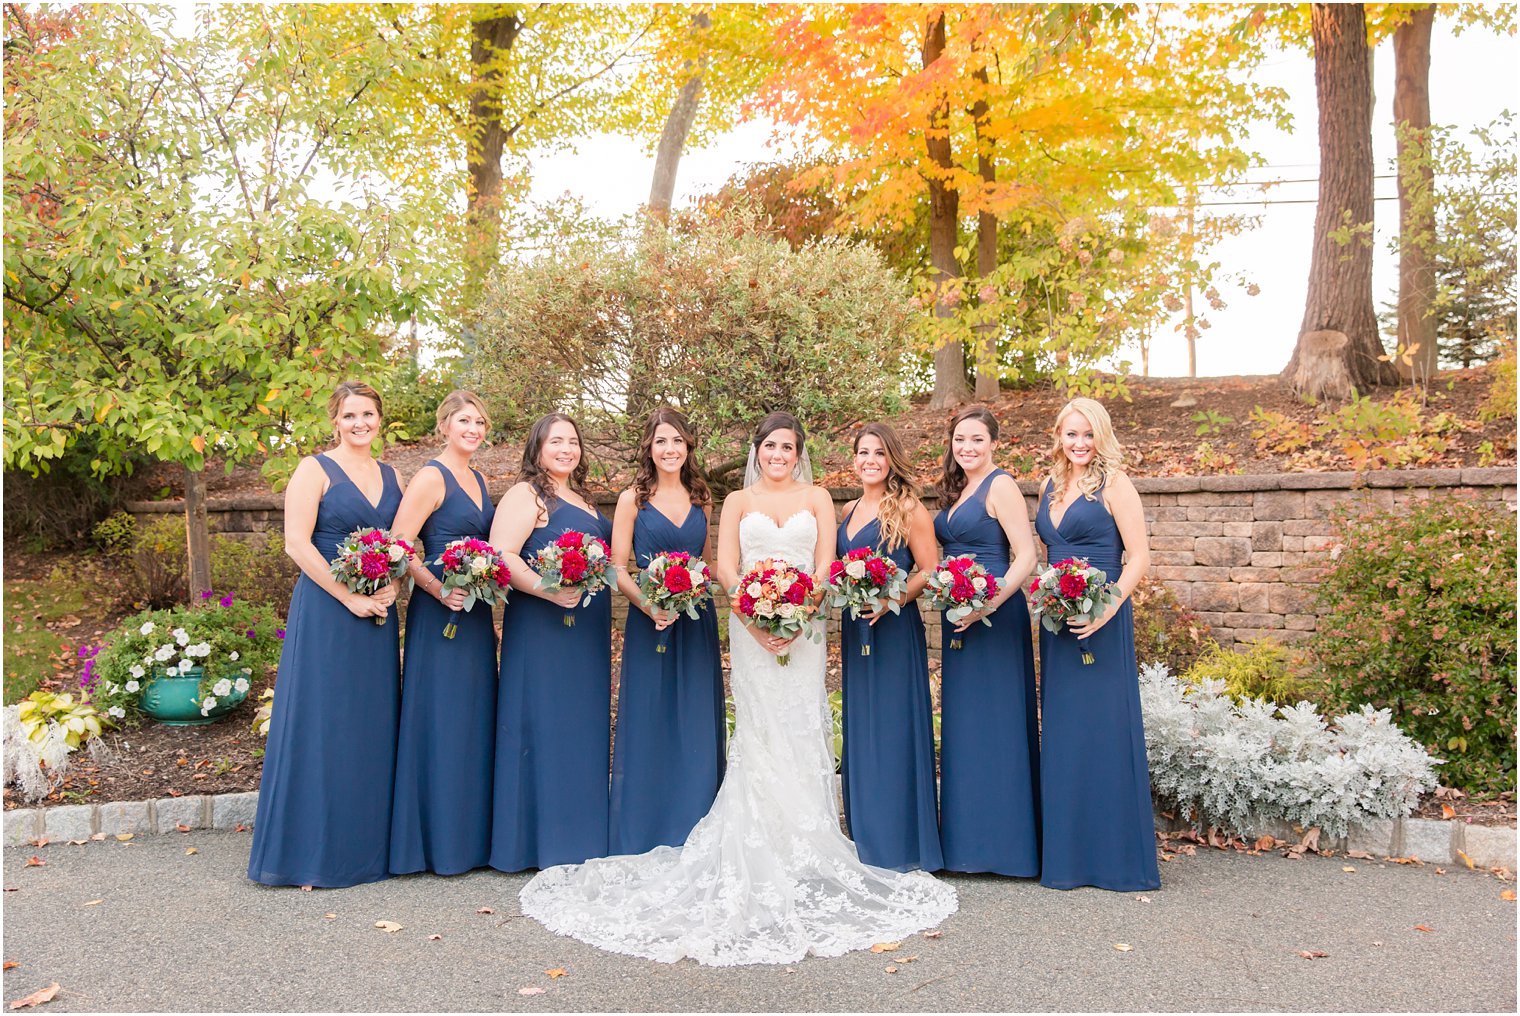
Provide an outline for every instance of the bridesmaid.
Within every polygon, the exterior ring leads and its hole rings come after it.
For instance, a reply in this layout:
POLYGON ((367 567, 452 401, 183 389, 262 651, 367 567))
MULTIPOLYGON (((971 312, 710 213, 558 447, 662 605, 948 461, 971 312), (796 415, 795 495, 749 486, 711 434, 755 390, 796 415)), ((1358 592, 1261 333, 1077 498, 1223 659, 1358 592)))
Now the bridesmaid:
POLYGON ((533 423, 524 450, 519 481, 502 496, 491 529, 491 543, 505 555, 514 591, 504 610, 499 681, 490 866, 507 872, 582 862, 608 853, 611 596, 604 590, 584 607, 578 590, 546 591, 525 560, 568 530, 609 540, 612 526, 590 503, 584 481, 588 472, 577 424, 563 413, 550 413, 533 423), (574 614, 573 627, 563 623, 566 613, 574 614))
POLYGON ((442 566, 431 564, 453 540, 488 537, 494 512, 483 476, 469 465, 471 457, 490 431, 489 417, 480 398, 470 391, 452 391, 437 408, 437 431, 446 441, 444 449, 413 477, 396 516, 395 531, 406 539, 416 534, 423 560, 412 559, 410 569, 415 585, 407 616, 400 728, 390 842, 390 871, 395 874, 425 871, 453 875, 488 864, 491 844, 490 819, 496 700, 496 639, 490 606, 481 604, 457 615, 455 638, 445 638, 442 631, 466 599, 463 589, 443 594, 442 566))
POLYGON ((846 506, 836 537, 837 557, 866 546, 888 555, 909 578, 898 615, 886 608, 857 620, 842 616, 843 700, 844 738, 842 780, 845 814, 862 863, 902 871, 917 869, 933 871, 943 867, 938 822, 933 720, 924 627, 916 600, 936 564, 934 527, 929 513, 919 501, 917 487, 895 432, 883 423, 867 423, 854 440, 854 469, 862 484, 862 497, 846 506), (861 655, 862 629, 871 626, 871 655, 861 655))
POLYGON ((343 382, 327 402, 338 444, 332 451, 301 459, 286 491, 284 525, 285 549, 301 570, 290 605, 263 768, 248 873, 249 879, 269 885, 343 887, 388 878, 391 802, 400 693, 400 670, 394 584, 373 595, 354 594, 330 575, 329 564, 339 545, 355 528, 390 527, 404 494, 395 470, 373 458, 372 445, 382 426, 381 396, 366 383, 343 382))
POLYGON ((625 566, 631 550, 638 570, 660 553, 678 551, 705 558, 712 498, 694 458, 695 434, 684 416, 672 408, 661 408, 649 417, 638 452, 635 483, 619 497, 613 523, 612 558, 618 569, 618 585, 630 603, 623 648, 611 785, 610 853, 639 854, 659 845, 679 846, 713 803, 723 775, 726 731, 722 671, 715 613, 709 601, 698 620, 652 609, 643 599, 633 574, 625 566), (673 626, 665 653, 656 651, 657 634, 673 626))
POLYGON ((1087 885, 1121 891, 1154 890, 1160 885, 1134 645, 1131 594, 1150 565, 1143 507, 1132 483, 1121 470, 1121 450, 1106 409, 1093 400, 1078 397, 1067 404, 1056 417, 1049 478, 1042 492, 1035 526, 1052 562, 1081 556, 1116 582, 1122 600, 1091 623, 1068 623, 1070 632, 1041 632, 1043 859, 1041 885, 1062 890, 1087 885), (1095 662, 1084 666, 1077 637, 1084 638, 1095 662))
POLYGON ((941 482, 942 507, 934 528, 946 556, 970 554, 991 573, 1001 576, 999 593, 985 611, 971 614, 958 625, 942 622, 941 839, 946 870, 1035 877, 1040 873, 1038 742, 1031 626, 1022 586, 1035 565, 1035 552, 1027 507, 1013 477, 993 464, 999 429, 995 416, 980 405, 962 410, 951 423, 941 482), (984 615, 992 622, 990 628, 980 622, 984 615))

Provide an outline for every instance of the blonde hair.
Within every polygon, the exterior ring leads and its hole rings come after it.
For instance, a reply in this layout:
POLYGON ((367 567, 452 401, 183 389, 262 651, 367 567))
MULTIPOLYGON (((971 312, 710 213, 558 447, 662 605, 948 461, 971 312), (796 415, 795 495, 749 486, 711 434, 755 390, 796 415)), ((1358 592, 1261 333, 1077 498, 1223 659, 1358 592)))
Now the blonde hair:
POLYGON ((457 389, 450 392, 439 405, 436 411, 436 433, 442 435, 447 421, 456 413, 468 406, 473 406, 485 420, 486 433, 489 433, 491 426, 490 416, 480 397, 470 390, 457 389))
POLYGON ((1095 500, 1095 494, 1111 476, 1122 470, 1122 448, 1116 437, 1109 414, 1101 404, 1089 398, 1080 397, 1071 400, 1058 412, 1052 431, 1053 442, 1050 452, 1050 489, 1048 495, 1053 506, 1059 496, 1063 495, 1071 465, 1063 449, 1061 429, 1066 418, 1073 412, 1083 415, 1092 427, 1094 438, 1094 458, 1078 482, 1078 489, 1087 500, 1095 500))

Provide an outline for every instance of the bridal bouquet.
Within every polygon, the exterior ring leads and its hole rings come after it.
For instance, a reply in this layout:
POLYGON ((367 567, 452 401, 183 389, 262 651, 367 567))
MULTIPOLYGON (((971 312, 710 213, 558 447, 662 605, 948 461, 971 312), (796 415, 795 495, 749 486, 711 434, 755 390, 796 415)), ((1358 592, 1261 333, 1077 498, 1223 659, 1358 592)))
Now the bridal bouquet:
MULTIPOLYGON (((1062 632, 1068 619, 1084 622, 1100 617, 1117 596, 1116 588, 1109 583, 1105 572, 1089 565, 1085 558, 1067 558, 1052 565, 1043 571, 1029 585, 1030 612, 1038 617, 1045 629, 1053 633, 1062 632)), ((1095 659, 1084 638, 1079 638, 1083 665, 1091 665, 1095 659)))
MULTIPOLYGON (((756 563, 742 577, 736 590, 736 610, 745 621, 768 634, 790 638, 800 634, 820 642, 823 635, 810 629, 808 623, 816 610, 810 599, 813 589, 812 577, 782 560, 768 559, 756 563)), ((781 653, 776 657, 778 665, 789 666, 789 653, 781 653)))
MULTIPOLYGON (((894 561, 873 548, 865 547, 852 550, 831 564, 827 581, 827 602, 829 606, 850 609, 852 618, 858 620, 865 614, 878 612, 884 606, 896 614, 900 612, 899 598, 907 588, 906 576, 894 561)), ((870 656, 872 645, 872 626, 866 622, 860 626, 862 656, 870 656)))
MULTIPOLYGON (((658 610, 683 613, 694 620, 700 617, 698 606, 711 599, 715 586, 706 562, 683 552, 668 552, 655 556, 639 574, 636 581, 646 602, 658 610)), ((656 652, 667 653, 670 631, 668 627, 658 633, 656 652)))
MULTIPOLYGON (((407 572, 407 560, 414 552, 412 545, 394 536, 385 528, 366 528, 355 530, 339 545, 336 556, 330 563, 331 574, 350 591, 367 595, 372 595, 407 572)), ((375 625, 385 625, 385 614, 375 618, 375 625)))
MULTIPOLYGON (((539 550, 530 564, 540 577, 540 587, 551 592, 563 589, 579 589, 584 595, 580 605, 587 605, 598 592, 610 585, 612 574, 609 547, 603 540, 578 531, 570 530, 560 535, 558 539, 539 550)), ((567 612, 562 621, 566 627, 574 627, 575 614, 567 612)))
MULTIPOLYGON (((975 562, 973 553, 946 558, 928 578, 926 587, 930 605, 942 611, 944 619, 954 624, 973 613, 984 609, 999 593, 998 579, 975 562)), ((961 638, 951 640, 950 649, 961 649, 961 638)), ((991 620, 985 616, 980 619, 984 625, 991 626, 991 620)))
MULTIPOLYGON (((510 571, 502 557, 488 542, 475 538, 464 538, 450 542, 435 563, 443 566, 441 594, 446 595, 456 589, 465 589, 466 597, 461 610, 469 612, 477 602, 485 602, 488 606, 506 600, 509 590, 510 571)), ((456 635, 459 610, 454 610, 443 631, 444 638, 453 639, 456 635)))

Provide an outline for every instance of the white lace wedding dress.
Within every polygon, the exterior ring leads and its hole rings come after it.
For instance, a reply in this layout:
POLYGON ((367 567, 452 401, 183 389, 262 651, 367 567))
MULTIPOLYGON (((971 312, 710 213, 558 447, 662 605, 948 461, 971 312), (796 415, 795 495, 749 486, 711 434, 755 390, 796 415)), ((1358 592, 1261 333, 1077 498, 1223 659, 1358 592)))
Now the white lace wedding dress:
MULTIPOLYGON (((712 807, 680 847, 661 846, 641 855, 614 856, 541 870, 520 892, 521 910, 555 932, 613 952, 671 963, 687 956, 713 966, 795 962, 807 955, 836 956, 935 926, 957 909, 955 890, 924 872, 900 873, 864 865, 839 827, 833 785, 834 762, 824 681, 825 647, 801 637, 791 646, 789 666, 781 666, 732 618, 729 639, 737 725, 728 750, 726 776, 712 807)), ((739 522, 743 567, 765 558, 780 558, 805 569, 813 567, 816 524, 811 513, 800 512, 778 527, 768 515, 751 512, 739 522)))

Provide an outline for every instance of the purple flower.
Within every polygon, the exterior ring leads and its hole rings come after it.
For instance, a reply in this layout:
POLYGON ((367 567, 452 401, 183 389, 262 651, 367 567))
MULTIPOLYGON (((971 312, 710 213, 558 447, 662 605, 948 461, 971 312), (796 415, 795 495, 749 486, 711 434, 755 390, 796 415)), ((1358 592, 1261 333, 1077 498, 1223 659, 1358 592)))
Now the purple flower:
POLYGON ((286 632, 285 628, 277 628, 275 634, 277 639, 282 640, 285 638, 286 632))
POLYGON ((219 602, 221 606, 228 607, 232 605, 234 601, 234 596, 230 593, 220 598, 219 602))
POLYGON ((246 631, 246 637, 251 640, 256 639, 256 630, 251 628, 246 631))
POLYGON ((214 591, 210 590, 205 590, 200 593, 201 600, 207 600, 215 596, 214 591))

